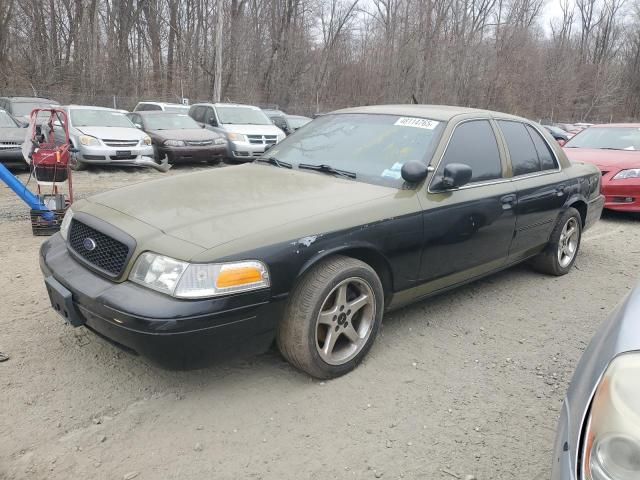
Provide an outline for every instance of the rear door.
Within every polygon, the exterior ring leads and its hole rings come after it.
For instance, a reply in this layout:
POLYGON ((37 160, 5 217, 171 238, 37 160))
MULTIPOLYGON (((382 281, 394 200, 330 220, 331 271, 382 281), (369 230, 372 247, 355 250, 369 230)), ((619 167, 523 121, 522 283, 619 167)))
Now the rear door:
POLYGON ((430 184, 424 211, 424 241, 421 264, 421 281, 426 282, 437 281, 431 290, 437 290, 502 267, 506 263, 515 225, 515 217, 512 206, 515 200, 515 193, 511 182, 506 176, 507 172, 506 165, 501 155, 493 124, 489 119, 465 120, 456 126, 430 184), (470 183, 459 188, 442 190, 432 189, 448 163, 461 163, 471 166, 473 173, 470 183))
POLYGON ((558 160, 546 140, 535 127, 527 123, 510 120, 498 120, 497 122, 505 142, 512 171, 513 181, 517 196, 515 207, 516 219, 516 230, 510 253, 510 260, 517 260, 534 254, 546 245, 559 214, 565 203, 569 190, 566 175, 561 171, 558 160))

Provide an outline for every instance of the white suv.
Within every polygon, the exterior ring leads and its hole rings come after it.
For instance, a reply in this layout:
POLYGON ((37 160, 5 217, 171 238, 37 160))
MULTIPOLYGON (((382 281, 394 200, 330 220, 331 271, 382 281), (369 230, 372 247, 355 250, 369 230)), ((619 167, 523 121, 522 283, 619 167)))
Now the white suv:
POLYGON ((222 103, 199 103, 191 106, 189 115, 206 128, 225 134, 228 140, 227 158, 236 161, 252 161, 262 155, 269 148, 285 138, 285 133, 277 127, 273 123, 259 107, 247 105, 222 103))
POLYGON ((144 101, 138 103, 134 109, 133 112, 142 111, 163 111, 171 113, 176 113, 187 114, 189 111, 189 106, 180 104, 162 102, 144 101))

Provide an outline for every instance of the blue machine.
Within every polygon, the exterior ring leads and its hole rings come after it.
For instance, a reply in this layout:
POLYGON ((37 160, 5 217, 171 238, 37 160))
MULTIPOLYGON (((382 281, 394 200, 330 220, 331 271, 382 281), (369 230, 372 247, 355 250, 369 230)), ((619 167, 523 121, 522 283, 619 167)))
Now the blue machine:
POLYGON ((49 221, 53 221, 55 217, 54 213, 46 206, 43 203, 39 197, 35 195, 12 174, 4 165, 0 164, 0 180, 4 181, 32 210, 40 211, 43 219, 49 221))

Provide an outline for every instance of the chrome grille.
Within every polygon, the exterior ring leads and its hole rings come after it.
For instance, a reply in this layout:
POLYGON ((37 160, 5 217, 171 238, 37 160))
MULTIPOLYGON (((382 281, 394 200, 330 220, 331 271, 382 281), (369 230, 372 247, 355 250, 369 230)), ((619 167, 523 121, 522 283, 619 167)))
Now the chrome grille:
POLYGON ((204 141, 185 141, 186 145, 193 146, 208 146, 214 143, 213 142, 212 140, 206 140, 204 141))
POLYGON ((80 256, 84 261, 113 277, 119 276, 124 268, 129 255, 129 247, 123 243, 73 218, 72 220, 69 232, 69 244, 76 254, 80 256))
POLYGON ((133 147, 138 145, 139 141, 135 140, 118 140, 106 139, 102 141, 108 146, 113 147, 133 147))
POLYGON ((277 135, 247 135, 250 143, 252 144, 271 145, 277 143, 277 135))
POLYGON ((17 149, 21 147, 22 143, 17 141, 0 141, 0 148, 7 149, 17 149))

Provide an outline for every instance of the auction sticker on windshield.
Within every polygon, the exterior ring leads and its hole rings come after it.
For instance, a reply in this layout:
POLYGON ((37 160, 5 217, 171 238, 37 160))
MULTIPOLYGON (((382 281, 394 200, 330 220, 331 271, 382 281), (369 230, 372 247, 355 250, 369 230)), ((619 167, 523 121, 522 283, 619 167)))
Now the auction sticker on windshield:
POLYGON ((440 122, 421 118, 409 117, 401 117, 393 124, 397 126, 402 126, 420 128, 431 130, 435 129, 440 122))

